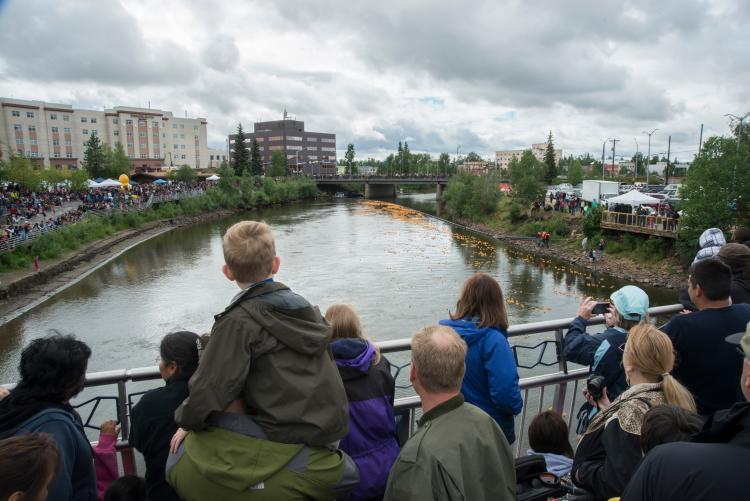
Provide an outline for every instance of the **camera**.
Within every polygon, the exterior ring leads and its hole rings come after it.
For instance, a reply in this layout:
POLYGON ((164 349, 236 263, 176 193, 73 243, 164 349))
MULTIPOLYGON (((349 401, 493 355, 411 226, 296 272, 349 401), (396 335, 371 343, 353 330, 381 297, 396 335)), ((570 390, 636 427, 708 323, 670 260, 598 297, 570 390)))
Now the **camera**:
POLYGON ((603 391, 605 387, 604 383, 606 379, 602 376, 593 374, 588 377, 586 384, 587 391, 594 401, 598 401, 603 395, 603 391))

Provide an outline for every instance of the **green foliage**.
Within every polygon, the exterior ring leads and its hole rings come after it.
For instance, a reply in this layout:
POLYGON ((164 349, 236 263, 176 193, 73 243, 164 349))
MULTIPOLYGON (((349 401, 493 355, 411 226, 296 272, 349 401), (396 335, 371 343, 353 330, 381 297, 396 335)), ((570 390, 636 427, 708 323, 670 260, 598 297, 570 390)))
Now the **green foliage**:
POLYGON ((32 162, 27 157, 15 155, 11 153, 11 155, 2 172, 4 180, 15 182, 28 189, 33 191, 37 191, 41 188, 42 180, 40 172, 32 162))
MULTIPOLYGON (((674 240, 655 236, 649 236, 627 233, 610 233, 604 237, 606 243, 605 248, 606 252, 614 255, 621 254, 625 254, 638 261, 656 262, 674 254, 674 240)), ((599 234, 589 237, 592 241, 590 245, 594 245, 598 240, 599 234)))
POLYGON ((238 123, 236 139, 232 156, 233 165, 235 174, 238 176, 242 175, 246 170, 250 170, 250 153, 247 148, 245 142, 245 137, 241 122, 238 123))
POLYGON ((545 175, 545 179, 548 184, 552 184, 557 176, 557 168, 555 158, 554 148, 553 141, 552 133, 550 130, 548 138, 544 158, 544 163, 546 167, 545 175))
POLYGON ((262 162, 262 157, 260 151, 258 142, 256 138, 253 138, 251 146, 250 162, 251 170, 252 175, 256 176, 260 176, 264 174, 262 162))
POLYGON ((524 224, 518 228, 519 233, 526 236, 536 236, 538 232, 547 231, 553 236, 566 237, 570 234, 570 229, 563 215, 559 213, 555 213, 548 219, 529 222, 524 224))
POLYGON ((508 172, 513 192, 514 202, 519 204, 525 209, 530 208, 533 203, 543 201, 545 192, 544 179, 547 171, 544 164, 540 162, 535 158, 530 150, 525 150, 519 162, 514 156, 509 165, 508 172))
POLYGON ((603 212, 603 206, 598 206, 591 209, 588 214, 583 217, 581 221, 581 230, 585 236, 591 239, 600 233, 601 229, 601 220, 603 212))
POLYGON ((483 160, 480 155, 472 151, 472 152, 468 153, 464 160, 465 161, 474 162, 478 162, 483 161, 483 160))
POLYGON ((175 173, 175 179, 182 182, 192 182, 197 179, 197 175, 194 169, 187 165, 188 164, 184 164, 179 167, 175 173))
POLYGON ((272 177, 285 177, 288 173, 288 165, 286 156, 280 151, 273 151, 271 158, 271 162, 269 175, 272 177))
POLYGON ((499 188, 499 183, 495 176, 477 176, 466 173, 461 173, 451 179, 442 195, 442 201, 450 214, 459 217, 477 220, 496 211, 498 203, 503 195, 499 188))
POLYGON ((570 184, 575 186, 581 183, 583 179, 583 168, 579 159, 575 159, 570 162, 568 168, 567 179, 570 184))
POLYGON ((118 141, 113 149, 110 149, 107 144, 107 148, 110 152, 107 159, 107 167, 108 175, 104 177, 109 177, 116 179, 122 174, 131 175, 131 162, 121 142, 118 141))
POLYGON ((348 174, 354 174, 354 166, 355 150, 353 144, 349 143, 345 155, 346 168, 345 173, 348 174))
POLYGON ((89 174, 92 179, 108 176, 107 154, 97 134, 92 133, 87 141, 84 154, 83 167, 89 174))

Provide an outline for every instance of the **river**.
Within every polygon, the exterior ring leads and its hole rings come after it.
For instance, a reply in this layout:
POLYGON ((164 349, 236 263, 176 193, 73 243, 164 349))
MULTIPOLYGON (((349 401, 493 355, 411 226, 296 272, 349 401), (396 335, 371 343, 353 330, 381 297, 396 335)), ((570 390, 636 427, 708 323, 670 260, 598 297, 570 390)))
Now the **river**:
MULTIPOLYGON (((418 328, 446 317, 457 301, 463 281, 478 270, 495 276, 504 288, 511 324, 574 315, 581 295, 605 298, 624 282, 595 276, 585 270, 507 249, 501 244, 399 206, 383 202, 344 200, 333 202, 304 203, 252 212, 169 232, 138 245, 50 299, 0 327, 0 382, 15 382, 21 349, 33 338, 47 334, 51 329, 74 334, 93 348, 89 371, 156 365, 159 341, 165 333, 177 330, 209 331, 215 314, 221 311, 239 289, 222 276, 221 235, 229 225, 244 218, 265 220, 273 226, 282 266, 277 278, 325 310, 329 305, 341 302, 351 304, 360 315, 367 336, 376 341, 408 337, 418 328)), ((648 288, 653 305, 670 304, 677 300, 674 291, 648 288)), ((429 209, 434 193, 400 197, 399 203, 429 209)))

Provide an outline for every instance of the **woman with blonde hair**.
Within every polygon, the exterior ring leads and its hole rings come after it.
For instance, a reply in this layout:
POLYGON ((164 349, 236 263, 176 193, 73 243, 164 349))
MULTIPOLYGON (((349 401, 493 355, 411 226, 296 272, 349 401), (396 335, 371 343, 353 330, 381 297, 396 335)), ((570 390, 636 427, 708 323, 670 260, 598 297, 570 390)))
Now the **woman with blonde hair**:
POLYGON ((349 403, 349 434, 340 441, 340 448, 354 459, 360 471, 360 483, 344 500, 365 500, 381 498, 384 494, 389 472, 399 453, 399 448, 396 438, 395 420, 393 407, 395 382, 390 372, 390 364, 375 345, 365 338, 359 318, 351 306, 336 303, 327 309, 325 318, 331 325, 333 334, 330 347, 344 384, 349 403))
POLYGON ((592 492, 596 499, 607 499, 620 496, 641 459, 640 438, 642 422, 649 409, 661 405, 673 405, 695 413, 696 407, 691 393, 671 375, 675 359, 672 343, 668 336, 651 325, 646 323, 637 325, 630 330, 623 354, 623 366, 629 388, 610 404, 605 394, 597 403, 601 410, 591 422, 576 451, 572 472, 572 477, 577 485, 592 492))

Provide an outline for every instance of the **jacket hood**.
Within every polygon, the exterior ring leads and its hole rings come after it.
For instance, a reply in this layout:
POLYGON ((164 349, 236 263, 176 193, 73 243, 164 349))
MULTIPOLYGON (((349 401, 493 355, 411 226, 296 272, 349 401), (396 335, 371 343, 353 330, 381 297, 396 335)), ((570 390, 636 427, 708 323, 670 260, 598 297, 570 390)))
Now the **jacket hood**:
MULTIPOLYGON (((454 320, 446 319, 439 322, 440 325, 444 325, 453 328, 459 335, 469 346, 482 339, 485 334, 494 330, 500 330, 493 327, 478 327, 476 321, 469 319, 464 319, 454 320)), ((500 332, 504 334, 502 330, 500 332)))
POLYGON ((704 231, 699 238, 699 245, 700 249, 694 259, 693 263, 716 256, 719 252, 722 246, 726 244, 726 240, 722 231, 717 228, 711 228, 704 231))
POLYGON ((746 447, 750 447, 750 403, 746 402, 736 404, 730 408, 716 412, 705 424, 703 429, 692 441, 706 443, 731 443, 746 447))
POLYGON ((341 368, 345 367, 357 370, 362 373, 368 373, 372 365, 372 361, 375 355, 375 347, 367 341, 362 339, 337 339, 331 343, 332 352, 337 366, 341 368))

